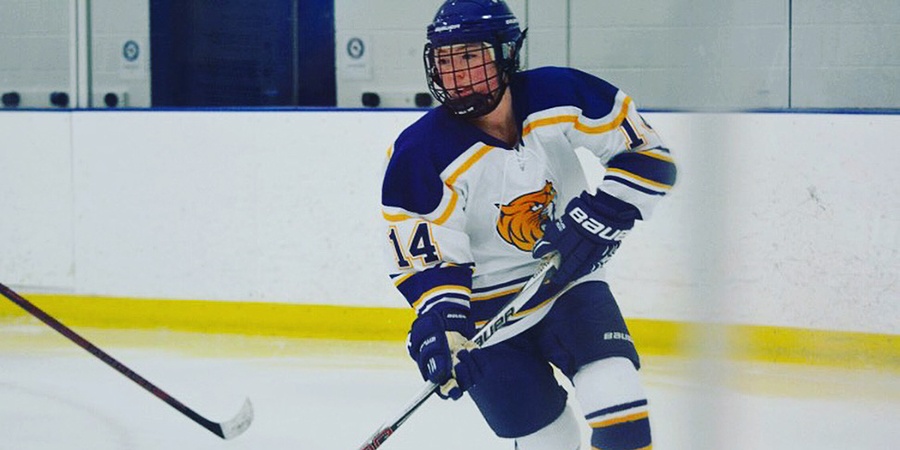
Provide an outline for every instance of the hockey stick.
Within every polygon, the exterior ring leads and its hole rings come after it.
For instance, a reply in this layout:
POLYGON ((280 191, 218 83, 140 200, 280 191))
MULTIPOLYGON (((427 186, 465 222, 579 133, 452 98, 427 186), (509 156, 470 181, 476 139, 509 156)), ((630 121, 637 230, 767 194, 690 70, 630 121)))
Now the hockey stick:
POLYGON ((241 409, 235 417, 225 422, 214 422, 202 416, 127 367, 45 312, 0 282, 0 293, 14 303, 99 359, 136 383, 192 420, 223 439, 231 439, 241 434, 251 425, 253 418, 253 409, 249 399, 246 399, 241 409))
MULTIPOLYGON (((496 332, 508 324, 509 320, 535 295, 544 283, 555 271, 558 266, 559 258, 554 252, 552 257, 544 260, 536 272, 523 287, 521 291, 497 314, 483 326, 479 330, 471 340, 479 348, 484 346, 496 332)), ((416 395, 398 415, 384 424, 366 440, 359 450, 374 450, 378 448, 440 387, 433 382, 427 381, 420 393, 416 395)))

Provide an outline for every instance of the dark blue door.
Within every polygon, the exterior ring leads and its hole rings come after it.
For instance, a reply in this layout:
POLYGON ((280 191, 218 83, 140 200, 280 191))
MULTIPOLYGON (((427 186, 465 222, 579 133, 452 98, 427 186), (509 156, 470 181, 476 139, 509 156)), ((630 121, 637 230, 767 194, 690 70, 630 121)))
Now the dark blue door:
POLYGON ((274 0, 258 1, 236 0, 151 0, 151 46, 152 106, 335 106, 336 100, 334 54, 334 13, 333 0, 274 0))

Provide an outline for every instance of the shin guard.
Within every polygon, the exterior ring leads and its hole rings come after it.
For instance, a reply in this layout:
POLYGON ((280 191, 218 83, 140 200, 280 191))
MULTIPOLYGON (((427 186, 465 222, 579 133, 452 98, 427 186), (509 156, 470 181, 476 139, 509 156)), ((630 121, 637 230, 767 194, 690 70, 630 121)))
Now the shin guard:
POLYGON ((585 417, 592 430, 591 440, 592 448, 602 450, 650 450, 652 444, 647 401, 636 369, 629 359, 616 357, 602 360, 586 365, 575 375, 574 382, 577 396, 585 413, 585 417))
POLYGON ((515 450, 581 450, 581 433, 579 427, 580 420, 572 408, 567 405, 560 416, 554 422, 535 432, 529 435, 516 439, 515 444, 515 450))

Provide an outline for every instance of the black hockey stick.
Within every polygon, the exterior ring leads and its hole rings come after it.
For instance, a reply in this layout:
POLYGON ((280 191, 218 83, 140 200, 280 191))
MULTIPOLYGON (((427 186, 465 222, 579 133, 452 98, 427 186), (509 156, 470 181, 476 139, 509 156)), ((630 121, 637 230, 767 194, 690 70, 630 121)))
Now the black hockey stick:
POLYGON ((0 293, 14 303, 99 359, 136 383, 192 420, 223 439, 231 439, 241 434, 251 425, 253 418, 253 409, 249 399, 246 400, 238 414, 233 418, 225 422, 214 422, 202 416, 118 361, 42 310, 3 284, 0 284, 0 293))
MULTIPOLYGON (((554 252, 554 256, 544 260, 536 272, 523 287, 521 291, 497 314, 483 326, 479 330, 470 341, 477 347, 482 347, 494 336, 496 332, 508 324, 509 320, 536 294, 545 281, 549 279, 558 267, 559 257, 554 252)), ((400 413, 392 419, 384 424, 366 440, 359 450, 374 450, 378 448, 436 391, 439 386, 429 381, 424 386, 420 393, 414 397, 400 413)))

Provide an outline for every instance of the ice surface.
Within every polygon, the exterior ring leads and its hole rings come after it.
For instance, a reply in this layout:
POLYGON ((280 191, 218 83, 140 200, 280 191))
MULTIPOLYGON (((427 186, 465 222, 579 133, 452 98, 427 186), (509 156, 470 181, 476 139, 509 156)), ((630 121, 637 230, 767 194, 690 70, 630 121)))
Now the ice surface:
MULTIPOLYGON (((82 335, 185 404, 212 420, 225 420, 236 414, 247 396, 254 402, 255 421, 246 433, 228 442, 220 439, 48 328, 35 324, 0 323, 0 450, 179 450, 355 450, 381 423, 394 416, 421 389, 421 380, 401 343, 342 342, 237 336, 216 336, 158 331, 78 330, 82 335)), ((650 400, 655 450, 707 449, 772 450, 900 449, 900 373, 646 356, 642 373, 650 400)), ((455 402, 434 398, 421 407, 382 448, 386 450, 512 449, 512 442, 494 437, 468 398, 455 402)))

